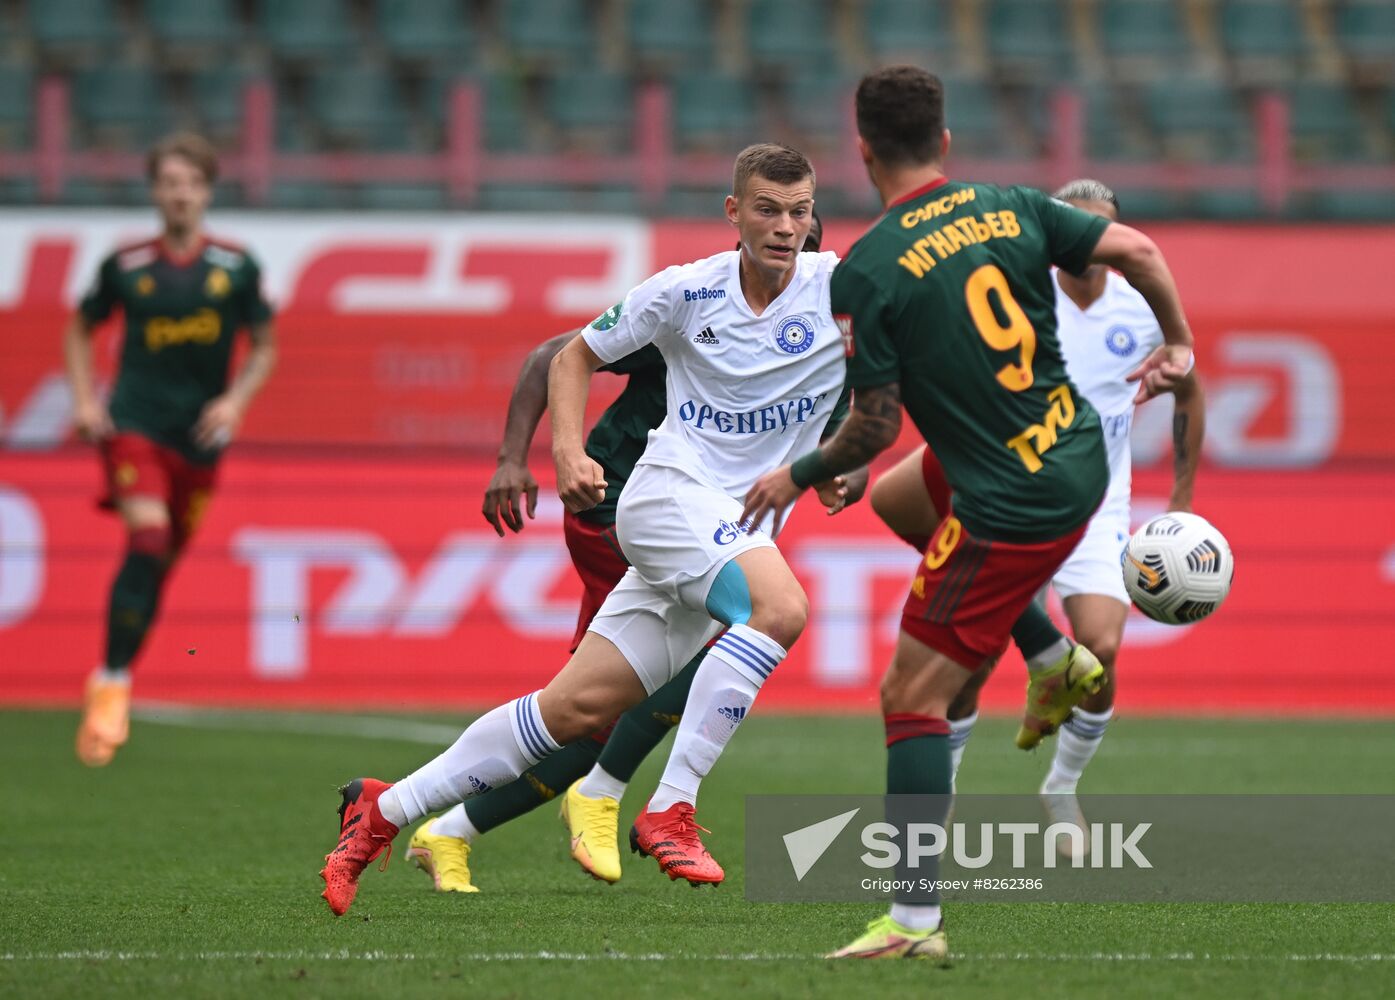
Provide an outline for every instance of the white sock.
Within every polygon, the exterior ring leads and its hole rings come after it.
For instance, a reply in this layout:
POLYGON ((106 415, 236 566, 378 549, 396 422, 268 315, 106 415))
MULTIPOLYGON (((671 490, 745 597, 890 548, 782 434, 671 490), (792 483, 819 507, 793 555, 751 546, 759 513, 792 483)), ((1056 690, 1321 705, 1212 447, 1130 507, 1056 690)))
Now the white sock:
POLYGON ((120 684, 131 685, 131 674, 129 668, 113 669, 104 665, 96 668, 95 676, 98 681, 105 684, 120 684))
POLYGON ((952 781, 957 780, 957 775, 965 750, 967 741, 978 718, 978 712, 974 713, 962 719, 949 721, 949 745, 952 767, 952 781))
POLYGON ((547 731, 538 708, 536 692, 497 707, 471 724, 451 747, 395 784, 380 796, 379 807, 385 818, 399 827, 511 781, 544 758, 560 748, 547 731))
POLYGON ((915 904, 893 903, 890 912, 892 919, 908 930, 921 931, 937 929, 941 922, 941 907, 937 904, 915 904))
POLYGON ((1042 787, 1043 794, 1074 794, 1081 776, 1100 745, 1108 722, 1112 717, 1112 707, 1100 713, 1088 712, 1077 708, 1072 716, 1060 728, 1050 771, 1042 787))
POLYGON ((679 801, 695 804, 698 788, 754 702, 762 684, 785 657, 788 652, 769 637, 745 625, 734 625, 714 643, 695 675, 672 750, 659 785, 647 808, 652 812, 662 812, 679 801))
POLYGON ((628 783, 614 777, 597 763, 583 779, 578 789, 581 795, 591 798, 608 798, 618 802, 622 799, 628 783))
POLYGON ((1070 652, 1074 644, 1071 640, 1063 636, 1051 645, 1026 661, 1029 672, 1036 673, 1049 667, 1070 652))
POLYGON ((470 820, 464 804, 461 802, 437 818, 432 825, 432 834, 451 837, 470 843, 479 836, 479 832, 470 820))

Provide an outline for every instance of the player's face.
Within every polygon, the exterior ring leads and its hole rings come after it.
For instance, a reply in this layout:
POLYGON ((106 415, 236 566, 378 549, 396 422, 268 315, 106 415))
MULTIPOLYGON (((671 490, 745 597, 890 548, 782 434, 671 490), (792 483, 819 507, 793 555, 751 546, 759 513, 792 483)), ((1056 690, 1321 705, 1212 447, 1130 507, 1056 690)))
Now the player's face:
POLYGON ((743 192, 738 196, 727 196, 726 205, 728 220, 737 227, 743 251, 756 266, 769 271, 783 273, 793 269, 812 225, 814 182, 809 178, 789 184, 780 184, 757 175, 749 179, 743 192))
POLYGON ((187 232, 198 228, 211 199, 211 188, 204 174, 195 164, 180 156, 166 156, 161 160, 152 184, 152 199, 159 211, 166 229, 178 232, 187 232))

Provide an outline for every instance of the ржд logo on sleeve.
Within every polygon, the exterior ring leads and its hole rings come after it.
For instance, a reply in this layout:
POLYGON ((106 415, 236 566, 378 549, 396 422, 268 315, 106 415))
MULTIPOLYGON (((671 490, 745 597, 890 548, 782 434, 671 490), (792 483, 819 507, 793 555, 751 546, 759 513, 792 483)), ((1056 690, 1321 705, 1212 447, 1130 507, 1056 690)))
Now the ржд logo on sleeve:
POLYGON ((855 353, 855 345, 853 337, 853 320, 851 314, 834 314, 833 318, 842 338, 846 357, 852 357, 855 353))

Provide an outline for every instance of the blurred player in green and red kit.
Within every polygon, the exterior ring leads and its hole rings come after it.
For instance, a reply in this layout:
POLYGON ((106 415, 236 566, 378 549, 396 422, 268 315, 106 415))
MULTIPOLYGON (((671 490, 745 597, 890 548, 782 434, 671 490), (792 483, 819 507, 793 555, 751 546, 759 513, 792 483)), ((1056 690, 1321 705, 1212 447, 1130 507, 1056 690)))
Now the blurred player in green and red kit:
MULTIPOLYGON (((613 883, 621 877, 618 831, 619 802, 639 765, 680 719, 694 676, 704 653, 605 731, 566 746, 509 783, 469 799, 419 826, 412 835, 408 856, 431 876, 437 891, 475 892, 468 857, 475 838, 561 795, 573 859, 596 879, 613 883)), ((584 589, 571 648, 574 652, 600 607, 629 567, 616 538, 615 519, 620 496, 646 446, 649 433, 665 419, 667 366, 657 347, 650 345, 600 370, 628 377, 624 389, 599 418, 586 440, 586 453, 602 467, 606 484, 604 498, 597 506, 579 513, 563 512, 563 528, 568 550, 584 589)), ((529 448, 548 401, 547 373, 551 361, 579 331, 570 331, 538 344, 525 359, 510 400, 497 467, 486 490, 482 513, 502 538, 506 529, 518 533, 535 513, 539 485, 527 467, 529 448)), ((816 254, 821 248, 822 226, 816 211, 802 251, 816 254)), ((860 498, 866 480, 858 476, 849 487, 846 503, 860 498)))
MULTIPOLYGON (((1076 275, 1096 261, 1118 269, 1149 303, 1165 340, 1132 374, 1140 400, 1174 387, 1190 367, 1192 338, 1171 275, 1154 243, 1136 230, 1085 212, 1036 191, 951 181, 942 169, 950 146, 941 81, 922 69, 902 65, 877 71, 861 80, 856 98, 859 151, 887 211, 839 264, 831 285, 832 310, 844 332, 853 409, 846 423, 819 448, 760 479, 747 495, 743 517, 759 518, 790 505, 808 485, 866 463, 897 440, 903 406, 941 463, 952 492, 949 511, 931 540, 910 587, 896 650, 881 687, 887 746, 888 817, 899 827, 913 821, 945 826, 952 783, 947 712, 974 671, 988 667, 1005 648, 1014 623, 1073 551, 1109 484, 1106 451, 1098 414, 1068 380, 1057 335, 1052 264, 1076 275)), ((946 959, 948 952, 937 891, 898 889, 892 910, 832 957, 946 959)), ((1073 705, 1098 686, 1104 671, 1091 655, 1088 672, 1070 658, 1046 684, 1033 677, 1034 697, 1073 705)), ((914 869, 898 865, 897 878, 906 886, 932 885, 939 871, 934 858, 914 869)))
POLYGON ((219 458, 235 436, 250 403, 275 367, 276 351, 270 308, 262 295, 258 265, 243 249, 208 238, 202 227, 218 168, 213 146, 197 135, 179 132, 157 143, 148 154, 147 173, 163 230, 158 237, 121 248, 107 257, 63 335, 77 433, 100 448, 106 485, 100 506, 117 511, 127 531, 127 549, 110 591, 104 663, 89 677, 76 744, 77 757, 90 767, 107 765, 128 736, 130 669, 154 621, 169 572, 199 524, 216 484, 219 458), (94 332, 120 306, 126 329, 110 403, 100 399, 94 383, 91 341, 94 332), (247 329, 252 345, 235 379, 228 378, 237 332, 247 329))

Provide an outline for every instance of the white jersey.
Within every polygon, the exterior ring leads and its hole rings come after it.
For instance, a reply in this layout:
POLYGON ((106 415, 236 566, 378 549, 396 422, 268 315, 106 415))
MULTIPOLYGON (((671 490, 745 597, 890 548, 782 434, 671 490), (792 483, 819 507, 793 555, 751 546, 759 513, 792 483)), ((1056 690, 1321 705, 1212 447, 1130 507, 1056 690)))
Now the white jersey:
POLYGON ((666 269, 632 290, 623 301, 582 331, 589 347, 609 364, 653 342, 667 361, 667 417, 649 436, 647 447, 637 465, 676 468, 733 498, 741 499, 762 475, 815 448, 838 403, 845 379, 845 346, 830 313, 829 282, 838 257, 830 252, 801 254, 788 287, 757 317, 747 303, 740 286, 739 251, 727 251, 696 262, 666 269))
POLYGON ((1054 280, 1058 336, 1069 376, 1076 387, 1100 414, 1108 456, 1110 482, 1102 508, 1121 502, 1127 503, 1131 485, 1130 435, 1137 383, 1125 382, 1125 377, 1165 340, 1146 299, 1121 276, 1109 271, 1103 294, 1083 312, 1060 287, 1058 280, 1054 280))

